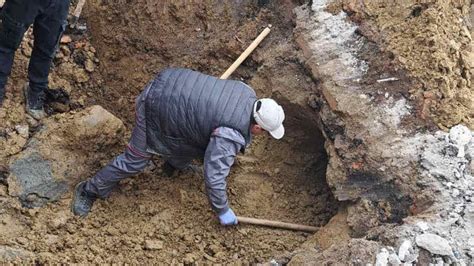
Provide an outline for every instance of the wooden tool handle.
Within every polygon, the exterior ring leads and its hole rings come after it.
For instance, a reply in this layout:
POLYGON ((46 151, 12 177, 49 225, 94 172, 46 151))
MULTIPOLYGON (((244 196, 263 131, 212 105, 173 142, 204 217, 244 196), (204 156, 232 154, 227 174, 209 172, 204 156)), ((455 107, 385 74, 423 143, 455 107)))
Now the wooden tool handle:
POLYGON ((227 79, 240 65, 252 52, 259 44, 270 32, 270 28, 266 27, 260 34, 249 46, 239 57, 225 72, 220 78, 223 79, 227 79))
POLYGON ((85 0, 79 0, 78 4, 77 5, 73 14, 75 20, 78 20, 82 12, 83 7, 85 3, 85 0))
POLYGON ((239 223, 246 224, 258 225, 271 227, 299 231, 312 232, 316 232, 320 229, 317 227, 310 226, 295 224, 282 222, 269 220, 252 218, 247 217, 237 216, 237 219, 239 223))

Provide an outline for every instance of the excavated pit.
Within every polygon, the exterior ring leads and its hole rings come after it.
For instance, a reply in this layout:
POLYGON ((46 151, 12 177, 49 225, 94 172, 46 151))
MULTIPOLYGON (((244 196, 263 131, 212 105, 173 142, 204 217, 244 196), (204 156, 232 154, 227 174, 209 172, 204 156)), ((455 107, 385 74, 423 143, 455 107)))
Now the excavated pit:
MULTIPOLYGON (((252 0, 231 4, 207 3, 197 6, 178 4, 162 4, 155 1, 140 1, 131 7, 127 4, 111 4, 95 0, 86 12, 92 35, 92 42, 101 61, 100 73, 104 80, 102 94, 90 98, 120 117, 131 129, 133 114, 132 105, 134 98, 153 74, 168 66, 190 67, 206 73, 217 75, 223 72, 267 24, 273 24, 273 30, 269 37, 232 77, 246 82, 256 89, 258 96, 274 97, 284 104, 287 115, 286 125, 288 134, 283 141, 279 142, 265 138, 256 138, 246 154, 239 156, 228 180, 231 205, 239 215, 321 226, 335 214, 338 206, 325 181, 326 154, 324 148, 324 139, 317 126, 317 113, 307 106, 307 97, 318 90, 298 61, 298 54, 292 42, 292 30, 291 13, 296 4, 286 0, 259 8, 252 0)), ((286 263, 291 253, 306 240, 309 234, 244 226, 233 229, 219 228, 208 206, 201 177, 186 174, 170 180, 159 175, 161 161, 158 157, 154 162, 157 168, 129 181, 105 203, 101 203, 90 218, 92 222, 103 222, 135 239, 163 241, 163 250, 130 252, 130 246, 113 252, 124 261, 142 260, 141 252, 149 261, 178 262, 202 261, 221 262, 264 262, 276 258, 286 263)), ((97 242, 106 242, 111 240, 107 237, 97 242)), ((101 245, 106 253, 112 251, 101 245)))
MULTIPOLYGON (((285 107, 287 136, 281 141, 257 137, 245 155, 239 155, 228 179, 228 191, 232 207, 238 215, 277 220, 323 227, 336 213, 339 206, 324 178, 328 160, 324 145, 324 138, 320 131, 316 100, 319 95, 318 81, 313 80, 301 63, 301 55, 293 41, 293 9, 302 3, 298 1, 281 0, 270 3, 251 1, 226 2, 208 1, 195 5, 146 0, 135 1, 132 5, 127 1, 104 1, 96 0, 87 2, 83 20, 89 26, 86 41, 77 32, 69 31, 72 41, 66 45, 72 50, 73 63, 85 68, 87 72, 67 72, 63 57, 69 56, 65 48, 55 60, 59 74, 52 73, 52 85, 62 87, 69 76, 76 81, 67 81, 63 103, 69 108, 53 106, 49 109, 51 113, 63 112, 71 109, 77 111, 95 104, 102 106, 122 120, 126 126, 126 135, 121 144, 103 152, 108 156, 93 163, 93 169, 77 179, 84 179, 92 175, 122 150, 133 126, 135 98, 152 76, 167 66, 189 67, 216 76, 223 73, 265 26, 272 23, 272 32, 261 45, 231 77, 249 83, 260 97, 273 97, 285 107), (97 64, 94 70, 87 69, 88 59, 97 64), (85 46, 87 52, 77 52, 85 46)), ((224 228, 219 225, 207 202, 202 177, 194 174, 185 174, 168 179, 161 175, 161 158, 154 158, 152 163, 142 175, 124 181, 108 200, 97 202, 90 216, 86 219, 72 218, 68 208, 71 193, 44 207, 27 210, 5 198, 11 207, 2 212, 0 245, 22 250, 16 258, 22 261, 33 258, 37 263, 71 262, 90 263, 190 263, 194 262, 243 263, 267 262, 274 259, 282 263, 288 262, 295 250, 309 238, 312 234, 240 225, 234 228, 224 228)), ((25 76, 24 70, 17 70, 25 66, 26 58, 20 58, 12 79, 12 87, 17 88, 25 76)), ((3 115, 12 121, 25 119, 15 114, 18 108, 3 115)), ((18 97, 14 91, 8 95, 7 105, 18 97)), ((38 129, 31 126, 30 132, 33 136, 38 129)))

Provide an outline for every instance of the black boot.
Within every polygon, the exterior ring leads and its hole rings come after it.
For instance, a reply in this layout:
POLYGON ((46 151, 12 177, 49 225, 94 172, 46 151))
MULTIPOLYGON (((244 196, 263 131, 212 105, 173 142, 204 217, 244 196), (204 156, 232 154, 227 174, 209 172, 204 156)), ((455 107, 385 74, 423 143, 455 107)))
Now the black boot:
POLYGON ((32 90, 28 83, 27 83, 24 88, 24 92, 26 103, 25 108, 27 113, 31 115, 34 119, 39 120, 40 120, 47 116, 44 110, 44 104, 45 94, 43 91, 39 92, 36 92, 32 90))
POLYGON ((86 182, 87 181, 82 181, 76 185, 73 197, 71 204, 71 210, 74 215, 82 217, 86 217, 89 213, 94 203, 97 198, 97 196, 92 194, 88 192, 84 189, 86 182))
POLYGON ((177 169, 173 166, 167 161, 163 164, 162 169, 163 173, 168 177, 174 176, 173 175, 176 171, 177 169))

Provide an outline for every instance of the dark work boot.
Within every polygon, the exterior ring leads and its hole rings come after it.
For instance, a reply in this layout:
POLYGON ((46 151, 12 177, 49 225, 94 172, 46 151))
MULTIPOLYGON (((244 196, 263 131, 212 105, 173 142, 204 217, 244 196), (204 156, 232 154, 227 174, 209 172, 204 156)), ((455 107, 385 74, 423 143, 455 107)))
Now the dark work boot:
POLYGON ((177 169, 173 166, 167 161, 163 164, 162 169, 163 173, 168 177, 174 176, 173 175, 176 171, 177 169))
POLYGON ((40 120, 46 117, 46 114, 44 110, 44 105, 45 93, 43 92, 36 92, 32 91, 30 86, 27 82, 24 88, 25 102, 26 100, 25 108, 27 113, 37 120, 40 120))
POLYGON ((94 203, 97 198, 97 196, 92 194, 88 192, 84 189, 86 182, 87 181, 83 181, 79 183, 78 183, 75 188, 73 198, 71 204, 71 210, 74 215, 82 217, 86 217, 89 213, 94 203))

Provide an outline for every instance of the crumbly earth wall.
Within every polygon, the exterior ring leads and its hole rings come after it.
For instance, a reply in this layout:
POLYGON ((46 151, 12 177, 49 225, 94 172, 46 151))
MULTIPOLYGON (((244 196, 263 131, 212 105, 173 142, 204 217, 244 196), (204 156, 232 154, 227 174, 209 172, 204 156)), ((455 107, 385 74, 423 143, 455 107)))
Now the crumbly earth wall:
POLYGON ((399 66, 409 71, 409 75, 420 82, 408 90, 420 107, 420 115, 424 118, 433 119, 440 128, 447 129, 462 122, 473 130, 474 126, 474 94, 473 83, 474 61, 474 48, 472 38, 473 26, 471 5, 473 5, 472 0, 442 0, 420 1, 411 0, 397 1, 350 1, 339 0, 333 2, 329 9, 338 13, 341 9, 350 14, 350 19, 360 24, 359 31, 371 41, 378 43, 381 50, 388 53, 397 62, 399 66))
MULTIPOLYGON (((469 140, 458 147, 446 132, 438 131, 431 120, 449 126, 463 122, 462 130, 470 140, 472 133, 466 126, 471 126, 470 111, 459 97, 442 97, 445 101, 433 100, 432 118, 425 116, 426 109, 419 102, 417 89, 432 83, 434 74, 441 75, 438 63, 433 63, 434 57, 426 52, 430 47, 405 36, 417 28, 419 14, 412 19, 407 7, 418 10, 418 4, 405 2, 400 5, 391 5, 378 1, 313 1, 311 6, 296 9, 297 19, 296 40, 305 55, 305 63, 314 78, 321 81, 322 98, 314 107, 321 111, 321 127, 326 137, 326 148, 330 157, 327 175, 327 181, 337 199, 347 203, 328 225, 303 246, 304 251, 293 258, 295 264, 317 261, 329 263, 393 263, 399 261, 413 263, 467 263, 473 260, 472 201, 470 189, 473 184, 472 155, 468 153, 458 154, 459 149, 473 150, 473 141, 469 140), (441 236, 444 240, 445 254, 424 244, 425 239, 435 242, 432 235, 441 236), (438 114, 445 112, 450 101, 460 108, 447 120, 438 114), (401 25, 413 19, 415 26, 406 31, 392 25, 401 25), (397 21, 397 13, 407 13, 404 22, 397 21), (412 54, 406 61, 400 60, 400 56, 408 52, 412 54), (424 62, 416 69, 416 60, 424 62), (460 111, 463 118, 455 118, 460 111), (345 11, 336 8, 339 4, 345 11), (399 249, 407 241, 403 247, 401 255, 399 249)), ((461 74, 470 69, 458 59, 470 52, 467 18, 459 17, 450 25, 463 33, 463 38, 455 39, 462 43, 441 61, 456 62, 450 75, 442 75, 454 84, 468 76, 461 74)), ((466 9, 455 10, 463 4, 437 2, 438 8, 454 9, 446 12, 438 11, 437 15, 450 17, 451 13, 468 14, 466 9)), ((443 46, 452 32, 441 31, 437 40, 440 55, 447 53, 443 46)), ((471 89, 465 80, 466 87, 452 87, 452 95, 466 95, 471 89)), ((416 34, 427 34, 424 30, 418 29, 416 34)), ((439 21, 440 28, 449 21, 439 21)), ((434 25, 427 21, 427 31, 434 25)), ((425 4, 429 7, 436 9, 434 4, 425 4)))

